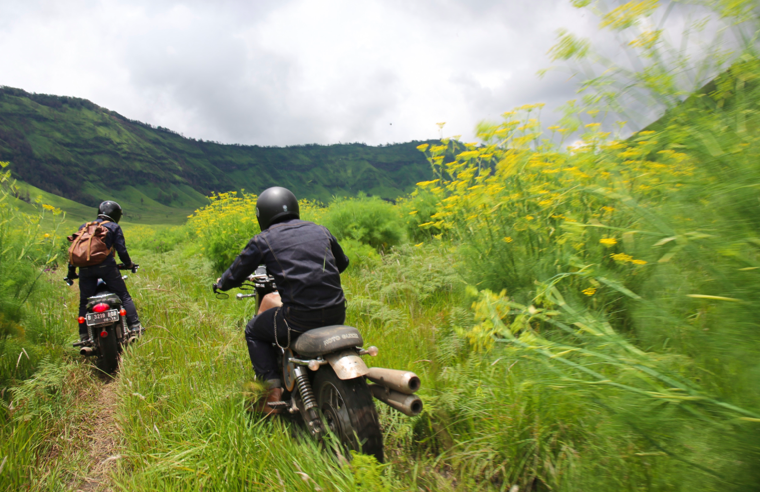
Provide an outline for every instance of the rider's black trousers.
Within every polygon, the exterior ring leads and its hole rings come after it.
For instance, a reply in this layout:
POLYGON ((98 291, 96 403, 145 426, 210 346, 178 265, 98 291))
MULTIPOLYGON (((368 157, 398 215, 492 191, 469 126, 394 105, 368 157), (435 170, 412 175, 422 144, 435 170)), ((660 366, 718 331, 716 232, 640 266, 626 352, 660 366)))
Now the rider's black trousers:
POLYGON ((292 345, 300 334, 311 329, 333 325, 342 325, 345 321, 345 304, 334 307, 320 310, 300 311, 284 306, 267 310, 251 319, 246 326, 245 336, 252 364, 258 379, 269 382, 273 386, 281 386, 281 371, 277 364, 277 354, 280 349, 275 345, 275 325, 276 327, 276 341, 282 347, 288 347, 288 331, 290 331, 290 344, 292 345))
MULTIPOLYGON (((86 313, 87 298, 96 294, 97 286, 97 280, 100 278, 106 283, 110 291, 116 294, 121 300, 123 306, 127 313, 127 320, 129 327, 139 323, 138 315, 133 301, 128 291, 122 276, 115 263, 106 261, 102 264, 89 267, 81 267, 79 271, 79 283, 80 297, 79 316, 84 317, 86 313)), ((87 335, 87 328, 85 323, 79 323, 79 335, 87 335)))

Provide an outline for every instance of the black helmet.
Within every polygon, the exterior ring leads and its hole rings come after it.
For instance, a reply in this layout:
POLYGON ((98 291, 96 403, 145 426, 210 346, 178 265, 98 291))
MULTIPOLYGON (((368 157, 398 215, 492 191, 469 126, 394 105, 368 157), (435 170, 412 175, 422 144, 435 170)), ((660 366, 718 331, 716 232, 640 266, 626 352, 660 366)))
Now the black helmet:
POLYGON ((98 218, 102 218, 118 223, 122 215, 122 210, 121 206, 117 203, 113 201, 108 200, 101 203, 98 208, 98 218))
POLYGON ((256 208, 257 219, 261 230, 265 230, 273 224, 286 218, 300 218, 298 202, 294 194, 286 188, 280 187, 271 187, 262 192, 257 199, 256 208))

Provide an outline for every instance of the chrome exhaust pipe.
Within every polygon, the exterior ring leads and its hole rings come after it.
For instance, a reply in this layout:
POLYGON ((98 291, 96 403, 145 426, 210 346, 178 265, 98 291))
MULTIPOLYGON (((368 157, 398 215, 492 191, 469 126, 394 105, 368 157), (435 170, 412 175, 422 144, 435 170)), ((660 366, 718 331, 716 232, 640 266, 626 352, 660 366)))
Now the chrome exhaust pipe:
POLYGON ((93 347, 91 347, 85 346, 80 349, 80 355, 87 356, 91 356, 95 355, 95 351, 93 347))
POLYGON ((375 398, 385 403, 394 409, 406 415, 411 417, 419 415, 423 408, 423 401, 416 395, 409 395, 397 392, 383 386, 375 384, 369 386, 372 393, 375 398))
POLYGON ((375 367, 371 367, 366 375, 369 380, 377 384, 408 395, 415 393, 420 388, 421 384, 419 377, 414 372, 375 367))

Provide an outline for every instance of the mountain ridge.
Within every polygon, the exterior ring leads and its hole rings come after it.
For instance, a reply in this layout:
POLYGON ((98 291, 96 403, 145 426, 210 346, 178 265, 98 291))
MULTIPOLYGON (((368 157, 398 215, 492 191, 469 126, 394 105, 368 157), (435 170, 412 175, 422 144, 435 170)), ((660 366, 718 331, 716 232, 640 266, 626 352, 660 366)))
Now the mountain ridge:
POLYGON ((391 199, 411 191, 415 183, 432 178, 432 172, 424 155, 416 149, 420 141, 374 147, 360 143, 324 145, 310 144, 285 147, 266 147, 255 145, 224 144, 187 138, 174 131, 130 119, 87 100, 73 97, 28 93, 21 89, 0 86, 0 161, 10 161, 14 177, 37 188, 91 207, 106 197, 121 200, 137 211, 161 205, 186 211, 207 203, 206 198, 210 193, 245 189, 257 193, 269 186, 280 185, 291 188, 298 197, 327 201, 333 196, 351 196, 360 192, 391 199))

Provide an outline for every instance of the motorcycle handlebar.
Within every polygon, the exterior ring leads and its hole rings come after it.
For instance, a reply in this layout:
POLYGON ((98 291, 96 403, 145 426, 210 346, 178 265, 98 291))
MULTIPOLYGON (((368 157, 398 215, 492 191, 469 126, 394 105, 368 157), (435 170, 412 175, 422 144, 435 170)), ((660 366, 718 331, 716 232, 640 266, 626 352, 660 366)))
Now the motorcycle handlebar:
POLYGON ((122 263, 117 265, 117 268, 121 270, 127 270, 127 269, 131 270, 131 272, 136 274, 138 269, 139 269, 139 265, 134 263, 130 266, 126 265, 122 263))
MULTIPOLYGON (((139 269, 139 265, 134 263, 130 266, 126 265, 122 263, 117 265, 118 270, 131 270, 132 273, 136 274, 138 269, 139 269)), ((79 277, 75 272, 71 277, 67 276, 62 279, 68 286, 73 286, 73 280, 79 278, 79 277)), ((127 276, 122 276, 123 279, 127 279, 127 276)))
POLYGON ((247 277, 248 280, 255 283, 264 283, 273 282, 275 278, 271 276, 266 274, 252 274, 247 277))

